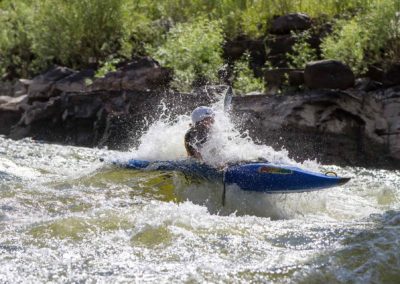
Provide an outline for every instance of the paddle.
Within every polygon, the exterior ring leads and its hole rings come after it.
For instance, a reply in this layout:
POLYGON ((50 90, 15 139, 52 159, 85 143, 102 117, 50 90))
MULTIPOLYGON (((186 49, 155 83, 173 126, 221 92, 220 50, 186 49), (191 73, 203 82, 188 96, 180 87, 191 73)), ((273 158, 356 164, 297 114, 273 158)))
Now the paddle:
MULTIPOLYGON (((226 91, 225 90, 224 107, 224 112, 229 113, 231 109, 232 105, 232 99, 234 95, 234 91, 232 87, 230 86, 229 85, 226 91)), ((222 206, 225 206, 226 193, 225 176, 226 169, 224 169, 223 180, 223 185, 222 202, 222 206)))
POLYGON ((232 97, 234 96, 234 92, 231 86, 229 86, 225 92, 224 105, 224 110, 225 112, 229 112, 231 109, 232 97))

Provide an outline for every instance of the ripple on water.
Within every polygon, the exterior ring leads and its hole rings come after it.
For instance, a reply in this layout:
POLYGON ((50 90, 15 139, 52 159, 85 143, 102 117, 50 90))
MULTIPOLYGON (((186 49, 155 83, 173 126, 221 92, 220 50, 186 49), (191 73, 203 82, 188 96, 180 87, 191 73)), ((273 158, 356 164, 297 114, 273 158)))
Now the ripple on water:
MULTIPOLYGON (((102 165, 97 159, 102 155, 114 155, 113 151, 43 144, 32 141, 10 141, 0 137, 0 144, 4 150, 0 154, 0 171, 6 173, 6 179, 0 180, 0 282, 96 282, 237 282, 291 282, 308 283, 333 282, 394 282, 399 278, 400 192, 400 177, 398 172, 354 168, 324 167, 353 178, 346 186, 313 193, 275 196, 243 192, 235 188, 228 188, 226 207, 221 206, 221 185, 195 181, 188 181, 178 174, 147 173, 122 170, 102 165)), ((172 149, 167 147, 165 155, 172 149)))

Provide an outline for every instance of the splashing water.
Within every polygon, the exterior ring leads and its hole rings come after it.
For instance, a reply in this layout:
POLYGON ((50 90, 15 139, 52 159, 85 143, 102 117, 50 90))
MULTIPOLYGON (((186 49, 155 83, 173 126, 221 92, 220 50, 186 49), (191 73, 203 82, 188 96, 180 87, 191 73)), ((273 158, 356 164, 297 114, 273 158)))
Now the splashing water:
MULTIPOLYGON (((273 195, 245 192, 233 187, 228 189, 226 208, 220 205, 221 184, 187 179, 179 173, 145 172, 114 168, 99 162, 98 158, 104 156, 161 160, 186 158, 183 137, 190 121, 189 116, 181 116, 174 120, 166 117, 154 123, 142 137, 138 148, 129 153, 45 144, 30 140, 12 141, 0 137, 0 283, 63 283, 67 282, 130 283, 212 282, 227 283, 260 282, 273 283, 318 283, 322 282, 379 283, 396 283, 400 275, 400 173, 396 171, 377 170, 347 167, 323 166, 342 175, 352 177, 352 181, 345 186, 307 194, 273 195)), ((285 151, 274 152, 269 146, 256 145, 247 137, 240 134, 224 114, 220 105, 215 104, 217 114, 213 137, 206 146, 204 155, 209 163, 216 165, 222 161, 229 162, 262 157, 274 162, 297 164, 288 158, 285 151)), ((306 167, 321 168, 316 162, 309 162, 306 167)))
MULTIPOLYGON (((302 204, 306 207, 299 205, 299 196, 280 195, 278 196, 244 192, 232 186, 228 186, 227 207, 221 208, 222 183, 199 183, 189 184, 182 181, 182 176, 174 179, 175 192, 182 200, 189 200, 197 204, 206 205, 209 211, 216 214, 230 214, 234 212, 241 215, 248 214, 277 218, 287 218, 303 212, 315 207, 319 207, 327 202, 325 196, 320 194, 302 194, 302 204)), ((215 122, 212 127, 210 137, 201 150, 205 163, 216 167, 220 167, 228 163, 256 160, 266 160, 274 163, 295 165, 312 170, 320 170, 321 166, 316 161, 307 161, 302 164, 289 159, 287 150, 275 151, 272 147, 265 145, 258 145, 245 133, 240 133, 230 119, 229 115, 225 112, 222 100, 215 103, 212 107, 215 113, 215 122)), ((119 159, 128 159, 133 158, 147 160, 179 160, 187 158, 183 137, 188 129, 191 122, 190 116, 182 115, 172 119, 168 114, 168 110, 164 108, 164 112, 160 119, 151 125, 141 138, 138 148, 129 153, 124 153, 119 159)))
MULTIPOLYGON (((210 133, 210 137, 201 150, 202 155, 205 162, 213 166, 220 166, 224 164, 245 161, 263 159, 274 163, 302 165, 310 169, 315 169, 319 166, 316 162, 308 161, 303 164, 297 163, 289 158, 287 150, 275 151, 272 147, 265 145, 258 145, 245 133, 240 133, 230 119, 229 115, 224 111, 223 103, 221 99, 212 106, 215 112, 215 122, 212 127, 210 133)), ((152 124, 140 139, 140 146, 131 153, 127 154, 126 158, 133 158, 149 160, 176 160, 185 159, 187 156, 184 144, 184 136, 191 122, 190 116, 186 115, 179 116, 174 120, 167 114, 169 110, 165 109, 161 119, 152 124)))

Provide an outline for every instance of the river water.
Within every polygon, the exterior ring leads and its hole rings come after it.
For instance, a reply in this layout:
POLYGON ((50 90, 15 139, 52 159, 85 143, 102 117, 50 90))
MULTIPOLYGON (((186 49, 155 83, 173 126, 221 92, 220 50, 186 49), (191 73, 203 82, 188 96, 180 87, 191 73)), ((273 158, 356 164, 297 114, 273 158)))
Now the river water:
MULTIPOLYGON (((0 283, 72 283, 141 283, 200 282, 223 283, 259 282, 270 283, 368 283, 398 283, 400 276, 400 172, 392 171, 318 165, 317 161, 306 161, 300 167, 323 171, 332 170, 353 179, 344 186, 311 193, 282 194, 272 195, 244 192, 234 188, 228 188, 225 208, 221 204, 222 184, 187 179, 178 173, 144 172, 120 169, 109 164, 113 158, 180 159, 185 155, 182 138, 190 118, 184 116, 172 122, 164 118, 152 125, 149 131, 142 136, 140 147, 124 154, 104 149, 91 149, 47 144, 27 139, 16 141, 0 138, 0 283), (101 163, 98 157, 104 157, 106 161, 101 163)), ((276 162, 298 164, 289 159, 287 151, 275 151, 268 147, 257 145, 245 135, 238 133, 223 115, 218 115, 215 130, 219 134, 210 143, 206 160, 217 165, 222 162, 263 157, 276 162)))

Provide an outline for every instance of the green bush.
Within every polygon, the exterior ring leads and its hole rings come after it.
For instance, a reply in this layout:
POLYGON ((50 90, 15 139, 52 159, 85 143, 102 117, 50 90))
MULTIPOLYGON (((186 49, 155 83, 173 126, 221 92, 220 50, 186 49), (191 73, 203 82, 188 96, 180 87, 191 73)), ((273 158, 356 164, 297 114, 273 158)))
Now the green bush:
POLYGON ((72 67, 79 67, 84 66, 90 63, 95 63, 105 59, 108 55, 113 54, 130 55, 130 47, 127 41, 129 34, 126 28, 125 22, 127 19, 124 10, 124 1, 118 0, 43 0, 36 3, 38 10, 34 19, 34 29, 32 30, 33 44, 33 50, 37 55, 43 65, 53 62, 72 67))
POLYGON ((322 43, 323 57, 330 59, 338 59, 348 63, 356 74, 362 74, 370 64, 375 64, 388 65, 400 59, 400 2, 397 0, 385 0, 387 1, 378 2, 371 4, 366 12, 358 15, 347 21, 338 21, 333 34, 327 37, 322 43))
POLYGON ((289 61, 289 67, 294 68, 303 69, 308 62, 313 61, 317 59, 317 54, 316 50, 312 48, 308 41, 310 38, 310 33, 307 31, 299 33, 292 33, 292 36, 296 37, 297 41, 293 47, 293 52, 286 54, 289 61))
POLYGON ((400 56, 400 1, 396 0, 384 0, 386 1, 378 2, 371 6, 371 10, 365 16, 361 17, 360 22, 368 32, 368 41, 365 49, 367 55, 372 62, 381 62, 385 65, 388 65, 399 60, 400 56))
POLYGON ((21 77, 27 77, 30 75, 32 55, 31 50, 31 41, 30 32, 32 28, 32 19, 33 13, 32 8, 28 5, 29 1, 6 1, 0 2, 0 73, 0 78, 5 75, 21 77))
POLYGON ((234 37, 242 33, 254 37, 262 36, 266 33, 267 23, 276 15, 281 15, 293 12, 301 12, 306 13, 313 17, 323 15, 327 15, 331 17, 355 12, 361 10, 377 0, 328 0, 326 1, 314 0, 210 0, 206 1, 202 0, 166 0, 162 1, 142 0, 134 0, 134 10, 152 20, 161 19, 169 19, 174 23, 182 23, 190 21, 194 18, 199 17, 208 17, 212 20, 220 20, 225 34, 229 37, 234 37))
POLYGON ((327 37, 323 42, 321 46, 324 58, 329 59, 336 59, 344 62, 348 64, 356 74, 360 74, 366 70, 367 64, 365 57, 365 48, 369 38, 366 30, 361 26, 357 20, 353 19, 346 22, 339 22, 336 29, 332 35, 327 37))
POLYGON ((186 22, 196 17, 208 17, 213 20, 222 20, 224 33, 230 37, 234 37, 242 33, 255 37, 264 36, 268 24, 273 16, 294 12, 301 12, 306 13, 313 17, 324 15, 333 16, 346 14, 361 10, 377 0, 328 0, 324 1, 316 0, 211 0, 206 1, 202 0, 167 0, 163 1, 141 0, 136 0, 135 9, 153 19, 170 19, 176 23, 186 22))
MULTIPOLYGON (((397 12, 396 16, 390 24, 390 26, 389 30, 391 31, 388 38, 387 45, 386 44, 387 50, 385 55, 386 59, 389 63, 392 62, 400 62, 400 12, 398 12, 397 12)), ((400 7, 399 10, 400 11, 400 7)))
POLYGON ((52 64, 60 64, 75 68, 85 68, 88 64, 105 62, 110 58, 129 58, 133 54, 140 55, 145 53, 145 43, 154 43, 161 38, 161 34, 165 33, 165 27, 154 22, 148 18, 146 13, 139 12, 135 4, 142 1, 120 0, 85 0, 81 1, 75 0, 23 0, 15 1, 3 0, 0 4, 0 24, 2 28, 0 32, 0 75, 11 70, 14 76, 25 77, 44 70, 52 64))
POLYGON ((241 93, 244 94, 255 91, 264 92, 264 83, 263 79, 255 77, 253 70, 249 66, 250 55, 246 52, 241 59, 235 62, 234 68, 234 72, 235 78, 234 77, 233 87, 241 93))
POLYGON ((204 18, 199 18, 192 22, 184 24, 178 24, 167 33, 165 43, 158 48, 149 48, 150 54, 164 66, 173 68, 174 74, 173 87, 183 91, 189 91, 193 82, 200 79, 208 81, 210 83, 214 83, 218 81, 217 71, 223 66, 223 61, 221 56, 222 52, 223 36, 221 25, 219 21, 210 21, 204 18))
MULTIPOLYGON (((197 76, 206 75, 211 81, 215 80, 215 66, 221 63, 220 52, 222 37, 233 38, 241 34, 259 38, 264 36, 273 16, 293 12, 302 12, 317 17, 324 14, 328 20, 338 15, 343 19, 338 21, 333 35, 328 37, 323 45, 325 57, 335 56, 346 61, 358 72, 362 72, 370 62, 380 62, 389 63, 400 59, 399 18, 400 0, 329 0, 325 1, 313 0, 168 0, 160 1, 142 0, 0 0, 0 76, 6 73, 14 77, 25 77, 41 71, 54 63, 74 68, 85 68, 89 64, 106 62, 111 59, 123 60, 135 55, 145 55, 148 47, 170 66, 177 66, 176 75, 184 79, 185 84, 197 76), (183 40, 185 48, 192 51, 183 50, 185 54, 198 52, 187 42, 194 39, 189 28, 194 28, 195 32, 206 31, 210 43, 199 43, 199 49, 209 50, 191 59, 191 67, 178 62, 179 55, 168 55, 177 57, 169 62, 163 52, 171 52, 174 41, 183 40), (181 70, 189 71, 186 79, 181 70), (164 51, 155 51, 160 45, 164 51), (208 65, 212 70, 204 71, 208 65), (217 54, 211 56, 211 50, 217 54), (199 18, 203 20, 196 23, 199 18)), ((304 42, 296 46, 292 64, 299 66, 308 58, 313 57, 309 48, 304 42)), ((174 48, 182 45, 177 42, 174 48)))
POLYGON ((105 61, 101 62, 100 61, 100 65, 96 72, 95 77, 99 78, 104 77, 107 73, 116 71, 117 69, 117 65, 120 61, 120 60, 115 58, 111 58, 105 61))

